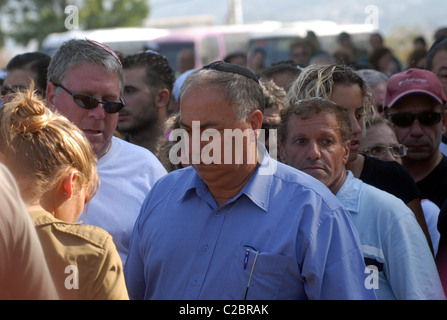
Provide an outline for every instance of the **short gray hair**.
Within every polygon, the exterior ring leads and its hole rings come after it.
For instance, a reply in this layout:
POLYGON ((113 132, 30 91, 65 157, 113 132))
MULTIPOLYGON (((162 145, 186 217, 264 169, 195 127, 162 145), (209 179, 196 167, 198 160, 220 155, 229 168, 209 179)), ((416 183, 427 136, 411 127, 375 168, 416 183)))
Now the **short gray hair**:
POLYGON ((79 39, 74 39, 66 41, 62 44, 52 57, 48 70, 48 82, 52 82, 61 84, 65 77, 68 70, 81 64, 85 63, 96 64, 104 68, 108 72, 114 74, 118 74, 120 81, 120 94, 122 94, 124 87, 124 75, 121 63, 116 57, 103 48, 87 40, 79 39))
POLYGON ((358 75, 359 75, 365 80, 369 87, 369 88, 374 90, 380 83, 384 83, 386 84, 388 80, 388 77, 383 73, 373 69, 363 69, 356 71, 358 75))
POLYGON ((229 72, 225 72, 214 70, 204 69, 200 69, 193 72, 187 77, 182 86, 180 94, 180 102, 182 96, 188 91, 197 87, 201 87, 213 85, 217 86, 225 90, 227 100, 233 107, 238 121, 245 121, 246 117, 255 110, 259 110, 263 113, 264 103, 264 95, 261 87, 259 83, 243 75, 229 72))

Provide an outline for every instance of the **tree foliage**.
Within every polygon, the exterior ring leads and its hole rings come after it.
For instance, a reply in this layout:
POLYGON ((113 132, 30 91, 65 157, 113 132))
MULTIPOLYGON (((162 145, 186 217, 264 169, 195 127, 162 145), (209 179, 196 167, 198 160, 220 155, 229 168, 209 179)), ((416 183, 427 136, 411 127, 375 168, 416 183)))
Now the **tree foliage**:
MULTIPOLYGON (((75 6, 79 14, 78 18, 79 24, 79 28, 84 30, 98 28, 141 26, 144 19, 148 16, 149 8, 147 0, 76 0, 72 1, 66 0, 30 0, 14 1, 0 0, 0 7, 10 22, 10 26, 9 30, 4 30, 5 35, 12 38, 17 42, 26 46, 32 40, 37 40, 39 48, 47 35, 54 32, 62 32, 67 31, 66 21, 69 17, 65 9, 69 6, 75 6)), ((1 40, 1 29, 0 31, 0 42, 1 40)))

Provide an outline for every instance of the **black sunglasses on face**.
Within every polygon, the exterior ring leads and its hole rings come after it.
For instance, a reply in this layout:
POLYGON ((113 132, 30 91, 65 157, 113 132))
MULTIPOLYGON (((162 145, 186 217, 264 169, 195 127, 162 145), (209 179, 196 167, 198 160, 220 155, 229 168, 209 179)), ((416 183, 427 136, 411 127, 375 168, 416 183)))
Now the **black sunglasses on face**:
POLYGON ((67 89, 63 86, 59 84, 53 83, 56 87, 60 87, 72 96, 75 103, 82 108, 87 109, 93 109, 99 104, 103 104, 103 108, 105 112, 111 114, 119 112, 125 105, 125 104, 121 97, 119 102, 115 101, 100 101, 93 97, 87 95, 79 94, 74 94, 67 89))
POLYGON ((409 113, 395 113, 389 115, 392 123, 393 123, 397 126, 402 127, 408 127, 412 125, 417 118, 420 124, 427 126, 431 126, 439 123, 442 118, 442 114, 439 112, 432 112, 426 111, 417 114, 409 113))

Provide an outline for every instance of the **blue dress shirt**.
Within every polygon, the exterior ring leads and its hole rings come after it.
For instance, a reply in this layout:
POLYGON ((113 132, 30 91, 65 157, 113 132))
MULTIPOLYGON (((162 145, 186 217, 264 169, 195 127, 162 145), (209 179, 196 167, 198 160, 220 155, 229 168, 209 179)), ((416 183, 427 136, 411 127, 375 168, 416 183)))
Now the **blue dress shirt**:
POLYGON ((367 275, 358 236, 348 213, 342 209, 340 202, 323 184, 306 174, 276 161, 266 155, 261 165, 246 184, 238 195, 224 205, 218 207, 211 193, 192 167, 175 171, 160 179, 152 189, 144 202, 133 232, 128 259, 124 269, 130 299, 213 299, 244 299, 245 293, 248 299, 376 299, 374 291, 365 287, 367 275))

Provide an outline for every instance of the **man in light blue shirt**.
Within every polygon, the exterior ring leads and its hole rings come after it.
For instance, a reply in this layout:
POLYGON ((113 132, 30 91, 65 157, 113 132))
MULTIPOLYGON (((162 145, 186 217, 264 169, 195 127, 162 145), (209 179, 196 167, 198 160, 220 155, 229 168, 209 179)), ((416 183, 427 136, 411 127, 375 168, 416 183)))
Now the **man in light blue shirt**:
POLYGON ((397 299, 401 300, 428 299, 445 299, 444 294, 434 260, 426 239, 410 208, 405 205, 403 201, 390 194, 364 183, 344 168, 349 156, 351 128, 346 110, 330 101, 319 98, 303 99, 287 106, 288 113, 283 114, 279 131, 281 160, 309 174, 323 182, 336 196, 350 214, 359 234, 366 266, 370 270, 369 287, 374 288, 378 299, 397 299))
POLYGON ((375 293, 365 285, 368 274, 362 256, 358 237, 351 220, 334 195, 319 181, 293 168, 277 162, 264 151, 257 153, 259 144, 251 136, 242 143, 244 162, 237 161, 237 146, 228 149, 229 140, 213 136, 212 142, 204 143, 203 139, 206 133, 220 134, 227 129, 255 132, 262 126, 262 112, 258 109, 264 104, 262 90, 255 76, 243 67, 217 62, 189 75, 182 88, 180 104, 181 116, 180 125, 192 139, 197 135, 193 121, 200 121, 200 150, 194 150, 194 141, 189 141, 192 166, 172 172, 158 181, 147 196, 133 231, 128 259, 125 268, 126 281, 131 299, 333 299, 375 299, 375 293), (210 144, 214 147, 211 153, 214 162, 206 163, 205 151, 210 151, 210 144), (218 151, 233 150, 231 157, 218 151), (194 153, 200 153, 201 161, 195 162, 194 153), (256 155, 254 163, 249 161, 252 151, 256 155))

